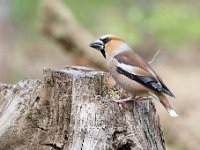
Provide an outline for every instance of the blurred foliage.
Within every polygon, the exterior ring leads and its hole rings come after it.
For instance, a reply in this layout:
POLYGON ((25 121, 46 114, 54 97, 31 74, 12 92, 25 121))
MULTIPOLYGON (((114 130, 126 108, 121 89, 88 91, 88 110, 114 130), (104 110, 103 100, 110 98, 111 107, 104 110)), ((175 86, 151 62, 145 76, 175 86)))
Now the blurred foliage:
POLYGON ((181 3, 176 1, 149 1, 144 4, 136 0, 134 1, 124 1, 122 2, 118 0, 100 1, 95 0, 90 2, 91 3, 79 2, 78 0, 68 1, 70 0, 65 0, 67 5, 71 8, 80 21, 87 28, 93 32, 98 34, 107 33, 114 33, 126 38, 130 43, 137 44, 143 44, 144 37, 147 35, 151 35, 155 40, 158 44, 163 45, 169 47, 176 47, 183 46, 186 44, 199 44, 200 36, 200 9, 196 8, 196 3, 199 4, 198 2, 191 3, 186 1, 181 3))
MULTIPOLYGON (((129 0, 125 1, 115 0, 101 0, 103 1, 94 0, 89 2, 77 0, 64 0, 66 5, 69 7, 81 23, 85 28, 98 35, 109 33, 113 33, 119 35, 123 37, 130 43, 138 45, 143 44, 145 36, 148 35, 154 39, 158 45, 170 47, 176 47, 183 46, 189 44, 195 44, 199 47, 200 35, 200 9, 195 5, 200 4, 200 2, 196 1, 192 3, 188 1, 155 1, 157 0, 144 1, 134 0, 136 1, 129 0)), ((21 28, 31 35, 36 35, 32 32, 38 32, 34 29, 37 20, 39 8, 39 0, 16 0, 12 2, 12 15, 16 24, 21 28)))
POLYGON ((36 37, 37 39, 40 35, 39 34, 37 23, 38 25, 39 17, 39 0, 13 0, 15 1, 11 1, 11 18, 13 21, 15 25, 15 28, 17 28, 16 32, 18 33, 18 36, 27 38, 32 38, 36 37))

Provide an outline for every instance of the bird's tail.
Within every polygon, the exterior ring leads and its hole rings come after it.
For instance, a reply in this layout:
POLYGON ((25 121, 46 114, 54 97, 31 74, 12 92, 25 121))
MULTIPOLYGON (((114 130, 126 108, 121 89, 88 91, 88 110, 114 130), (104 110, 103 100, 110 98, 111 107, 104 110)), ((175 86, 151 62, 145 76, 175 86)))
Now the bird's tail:
POLYGON ((174 110, 170 104, 166 96, 162 93, 155 93, 154 97, 155 95, 159 100, 161 103, 165 108, 172 118, 173 117, 178 117, 178 115, 174 110))

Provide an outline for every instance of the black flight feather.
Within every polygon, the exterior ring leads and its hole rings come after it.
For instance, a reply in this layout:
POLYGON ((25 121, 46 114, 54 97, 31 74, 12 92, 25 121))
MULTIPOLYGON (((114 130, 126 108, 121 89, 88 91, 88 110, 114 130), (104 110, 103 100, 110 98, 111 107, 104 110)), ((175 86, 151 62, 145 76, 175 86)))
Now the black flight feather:
POLYGON ((168 88, 163 87, 156 81, 150 77, 148 76, 141 76, 135 75, 125 70, 120 67, 116 67, 116 71, 121 74, 122 74, 131 79, 134 80, 139 83, 143 85, 153 89, 159 92, 161 92, 173 97, 175 96, 167 89, 168 88))

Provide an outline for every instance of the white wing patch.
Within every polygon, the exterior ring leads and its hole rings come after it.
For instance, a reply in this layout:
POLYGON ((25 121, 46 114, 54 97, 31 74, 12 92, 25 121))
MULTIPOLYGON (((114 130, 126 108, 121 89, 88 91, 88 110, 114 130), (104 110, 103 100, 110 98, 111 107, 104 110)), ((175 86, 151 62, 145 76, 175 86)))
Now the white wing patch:
MULTIPOLYGON (((136 66, 128 65, 123 63, 119 63, 118 61, 117 66, 118 67, 119 67, 128 72, 135 75, 138 75, 137 71, 140 70, 144 70, 141 68, 136 66)), ((150 72, 149 74, 152 74, 157 80, 157 78, 154 74, 150 69, 147 69, 151 71, 150 72)), ((143 76, 141 74, 138 76, 143 76)))
MULTIPOLYGON (((119 67, 128 72, 135 75, 138 75, 137 70, 138 69, 143 69, 136 66, 128 65, 123 63, 119 63, 118 61, 117 66, 118 67, 119 67)), ((147 68, 147 69, 150 75, 151 73, 152 77, 153 75, 156 80, 157 78, 157 84, 159 84, 162 88, 162 86, 155 73, 149 68, 147 68)), ((142 76, 141 74, 140 76, 142 76)))
POLYGON ((135 75, 136 74, 134 70, 135 67, 131 66, 132 65, 127 65, 123 63, 119 63, 118 61, 117 66, 118 67, 119 67, 128 72, 135 75))

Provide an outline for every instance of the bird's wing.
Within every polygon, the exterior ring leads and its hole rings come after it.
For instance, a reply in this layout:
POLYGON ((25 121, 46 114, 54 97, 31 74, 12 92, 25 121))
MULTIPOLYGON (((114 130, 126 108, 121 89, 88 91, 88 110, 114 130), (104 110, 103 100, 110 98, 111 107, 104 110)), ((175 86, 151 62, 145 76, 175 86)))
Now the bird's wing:
POLYGON ((136 54, 132 51, 125 51, 113 57, 118 61, 116 68, 117 72, 124 75, 129 78, 153 90, 164 93, 170 96, 174 97, 174 96, 166 86, 161 79, 153 69, 138 55, 136 54))
POLYGON ((176 97, 174 95, 168 88, 164 83, 158 74, 153 70, 149 64, 148 65, 150 69, 154 74, 157 78, 164 89, 169 92, 168 96, 169 95, 172 97, 176 97))

